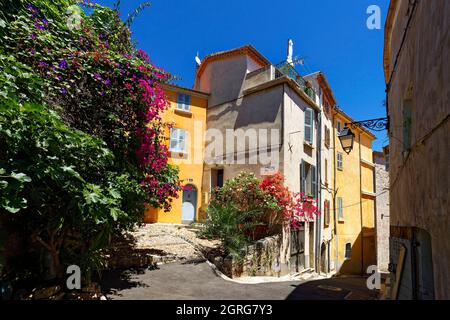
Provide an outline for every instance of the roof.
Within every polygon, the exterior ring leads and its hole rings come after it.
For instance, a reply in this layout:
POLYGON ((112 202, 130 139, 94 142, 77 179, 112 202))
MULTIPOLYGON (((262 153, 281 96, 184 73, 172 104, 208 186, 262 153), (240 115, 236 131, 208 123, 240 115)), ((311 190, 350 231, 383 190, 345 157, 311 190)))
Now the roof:
POLYGON ((211 94, 201 91, 195 90, 188 88, 172 84, 170 84, 166 83, 162 85, 164 89, 170 89, 174 91, 181 91, 186 92, 190 94, 205 98, 207 99, 210 95, 211 94))
POLYGON ((267 81, 262 83, 254 87, 244 90, 245 95, 268 89, 280 85, 287 84, 291 88, 311 107, 317 111, 321 111, 319 107, 299 86, 297 82, 290 77, 285 75, 269 81, 267 81))
POLYGON ((334 104, 338 104, 336 99, 329 83, 325 75, 322 71, 317 71, 315 72, 314 72, 304 76, 307 80, 307 78, 315 76, 317 79, 320 86, 325 89, 324 91, 327 96, 328 99, 331 100, 331 104, 336 105, 334 104))
POLYGON ((197 71, 196 78, 200 77, 204 71, 206 67, 210 62, 220 60, 229 57, 239 55, 247 55, 251 57, 263 67, 271 64, 269 60, 265 57, 251 45, 244 45, 244 46, 225 51, 218 52, 207 55, 203 60, 200 65, 197 71))

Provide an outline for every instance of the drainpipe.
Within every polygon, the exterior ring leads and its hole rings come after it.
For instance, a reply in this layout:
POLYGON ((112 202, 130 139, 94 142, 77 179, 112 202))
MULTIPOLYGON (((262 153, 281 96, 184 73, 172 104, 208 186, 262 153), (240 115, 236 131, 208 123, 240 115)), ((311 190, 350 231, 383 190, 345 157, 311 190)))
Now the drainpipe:
POLYGON ((361 155, 361 133, 358 133, 359 151, 359 166, 360 194, 360 213, 361 233, 361 274, 364 274, 364 244, 363 223, 363 219, 362 198, 362 176, 361 155))
MULTIPOLYGON (((321 207, 322 200, 321 192, 322 194, 321 181, 321 142, 322 123, 321 119, 322 113, 318 112, 317 138, 316 143, 317 148, 316 149, 316 186, 317 204, 319 212, 322 212, 321 207)), ((320 272, 321 268, 320 263, 321 247, 322 221, 322 217, 320 214, 317 216, 316 231, 316 272, 320 272)))
POLYGON ((333 187, 332 192, 333 212, 334 228, 335 250, 335 269, 337 273, 338 271, 339 258, 338 251, 338 245, 339 245, 337 233, 337 227, 336 204, 336 151, 336 143, 335 122, 335 118, 336 112, 332 112, 332 123, 333 149, 333 187))

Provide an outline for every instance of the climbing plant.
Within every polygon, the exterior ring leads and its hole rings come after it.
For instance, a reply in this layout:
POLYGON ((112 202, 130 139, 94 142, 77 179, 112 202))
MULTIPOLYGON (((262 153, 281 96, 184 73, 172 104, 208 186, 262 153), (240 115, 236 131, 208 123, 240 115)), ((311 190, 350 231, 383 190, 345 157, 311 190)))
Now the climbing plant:
POLYGON ((178 178, 178 170, 167 163, 168 153, 163 134, 165 125, 161 119, 161 114, 168 106, 161 84, 172 79, 168 73, 152 64, 148 55, 133 44, 129 25, 121 20, 118 10, 85 1, 63 0, 50 1, 42 0, 16 1, 4 0, 0 5, 0 98, 0 218, 3 225, 20 226, 21 232, 29 235, 26 245, 36 250, 46 250, 51 256, 55 273, 61 277, 64 264, 80 264, 87 273, 101 267, 101 253, 114 233, 130 227, 141 219, 145 204, 170 210, 172 200, 181 188, 178 178))

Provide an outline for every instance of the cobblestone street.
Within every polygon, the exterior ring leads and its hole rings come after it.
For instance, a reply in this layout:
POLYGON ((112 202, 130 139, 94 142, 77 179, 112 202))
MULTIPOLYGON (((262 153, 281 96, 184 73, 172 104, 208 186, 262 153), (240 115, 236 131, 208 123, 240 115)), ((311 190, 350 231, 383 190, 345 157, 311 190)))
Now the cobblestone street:
POLYGON ((205 261, 202 251, 217 247, 220 242, 197 238, 198 229, 191 227, 161 224, 147 224, 140 227, 130 234, 134 239, 134 245, 136 249, 141 250, 152 249, 172 258, 169 263, 159 263, 155 269, 143 268, 132 268, 124 270, 115 270, 104 273, 102 280, 103 293, 110 299, 136 299, 140 300, 169 299, 277 299, 303 300, 314 299, 376 299, 377 293, 366 289, 365 277, 353 276, 327 278, 311 272, 295 276, 285 276, 281 278, 271 277, 252 277, 231 279, 218 272, 212 265, 205 261))

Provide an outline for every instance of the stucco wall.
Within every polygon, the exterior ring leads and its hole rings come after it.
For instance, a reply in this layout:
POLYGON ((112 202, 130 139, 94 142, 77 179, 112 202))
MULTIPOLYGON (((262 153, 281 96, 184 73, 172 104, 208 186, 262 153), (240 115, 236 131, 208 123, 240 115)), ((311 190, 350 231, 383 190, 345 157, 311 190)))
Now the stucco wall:
MULTIPOLYGON (((431 237, 435 292, 435 297, 439 299, 450 299, 450 275, 448 271, 450 264, 450 242, 448 238, 450 227, 450 191, 450 141, 449 137, 450 121, 442 122, 449 115, 450 109, 450 13, 450 0, 434 0, 432 1, 419 1, 394 73, 387 98, 390 121, 390 214, 391 226, 418 227, 430 233, 431 237), (408 98, 411 102, 411 150, 404 152, 403 142, 403 107, 408 98)), ((390 49, 390 73, 393 67, 409 15, 408 10, 408 0, 399 1, 400 6, 393 25, 390 49)))
POLYGON ((365 271, 368 266, 376 263, 375 230, 375 219, 374 196, 369 194, 365 195, 361 195, 361 191, 373 192, 373 176, 371 140, 367 134, 358 129, 354 129, 355 137, 354 143, 352 151, 348 155, 344 152, 337 136, 337 121, 339 120, 343 124, 349 121, 339 113, 335 113, 333 124, 334 148, 335 152, 340 152, 343 156, 343 170, 336 169, 336 162, 338 160, 333 159, 333 174, 337 175, 333 186, 336 193, 335 198, 337 226, 337 238, 332 243, 332 254, 337 255, 337 271, 341 273, 359 274, 365 271), (340 196, 343 200, 343 219, 338 219, 338 199, 340 196), (345 259, 345 249, 346 243, 351 243, 351 254, 350 259, 345 259))
MULTIPOLYGON (((179 168, 179 177, 183 184, 189 184, 193 186, 197 189, 197 206, 195 214, 195 220, 199 220, 199 216, 202 200, 203 163, 204 151, 204 136, 206 128, 206 114, 208 102, 207 98, 191 95, 190 106, 190 114, 180 113, 176 111, 177 107, 177 91, 174 89, 165 89, 167 99, 170 104, 170 108, 163 113, 163 121, 173 123, 175 128, 185 129, 187 132, 187 154, 181 156, 177 153, 170 153, 168 163, 175 165, 179 168)), ((172 208, 168 213, 163 210, 150 208, 145 212, 145 222, 182 223, 182 190, 177 199, 173 199, 172 208)), ((165 134, 166 137, 170 137, 170 131, 166 127, 165 134)), ((168 146, 171 140, 166 140, 168 146)))

